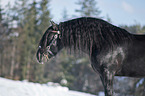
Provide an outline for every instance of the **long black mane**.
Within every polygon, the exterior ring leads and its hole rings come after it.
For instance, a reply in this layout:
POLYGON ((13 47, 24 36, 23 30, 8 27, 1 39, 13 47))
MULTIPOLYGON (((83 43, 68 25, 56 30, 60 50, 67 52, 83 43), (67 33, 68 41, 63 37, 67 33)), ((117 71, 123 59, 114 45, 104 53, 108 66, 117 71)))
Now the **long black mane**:
POLYGON ((61 33, 62 39, 62 43, 66 48, 67 46, 72 47, 72 45, 74 49, 79 49, 84 50, 90 52, 92 51, 92 47, 94 46, 99 50, 106 46, 109 46, 109 48, 113 48, 116 45, 121 45, 123 43, 128 43, 127 41, 133 40, 132 39, 132 35, 125 30, 115 26, 103 20, 90 17, 82 17, 82 18, 70 20, 65 22, 61 22, 59 25, 59 29, 61 33))

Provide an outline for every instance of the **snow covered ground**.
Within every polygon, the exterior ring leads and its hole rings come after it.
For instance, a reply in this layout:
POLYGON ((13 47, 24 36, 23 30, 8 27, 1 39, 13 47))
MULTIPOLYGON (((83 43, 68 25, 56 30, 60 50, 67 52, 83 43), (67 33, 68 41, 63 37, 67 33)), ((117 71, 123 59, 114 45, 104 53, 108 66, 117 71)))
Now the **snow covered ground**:
MULTIPOLYGON (((16 81, 3 78, 0 77, 0 96, 96 96, 91 94, 80 92, 70 90, 66 87, 63 87, 58 84, 53 84, 55 83, 50 82, 46 84, 42 84, 29 82, 23 81, 16 81)), ((101 95, 101 94, 98 96, 103 96, 105 95, 101 95)))

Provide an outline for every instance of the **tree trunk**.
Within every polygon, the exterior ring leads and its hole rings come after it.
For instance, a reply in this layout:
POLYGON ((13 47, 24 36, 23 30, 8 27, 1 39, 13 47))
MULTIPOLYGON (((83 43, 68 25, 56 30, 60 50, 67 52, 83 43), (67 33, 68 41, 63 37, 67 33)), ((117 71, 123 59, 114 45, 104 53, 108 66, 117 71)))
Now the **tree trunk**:
POLYGON ((13 78, 14 72, 15 59, 15 54, 16 48, 14 43, 12 50, 12 57, 11 64, 10 73, 10 77, 13 78))

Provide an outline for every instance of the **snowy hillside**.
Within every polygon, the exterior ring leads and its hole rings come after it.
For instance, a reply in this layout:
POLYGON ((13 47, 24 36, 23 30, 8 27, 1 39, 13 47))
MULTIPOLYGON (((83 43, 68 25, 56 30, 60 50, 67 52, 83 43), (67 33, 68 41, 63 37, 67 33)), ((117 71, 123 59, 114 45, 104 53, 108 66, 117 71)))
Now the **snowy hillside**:
MULTIPOLYGON (((96 96, 94 95, 93 95, 85 93, 70 90, 66 87, 63 87, 58 84, 56 84, 49 82, 48 84, 44 84, 34 83, 23 81, 15 81, 3 78, 0 77, 0 96, 96 96)), ((102 96, 101 94, 100 96, 102 96)))

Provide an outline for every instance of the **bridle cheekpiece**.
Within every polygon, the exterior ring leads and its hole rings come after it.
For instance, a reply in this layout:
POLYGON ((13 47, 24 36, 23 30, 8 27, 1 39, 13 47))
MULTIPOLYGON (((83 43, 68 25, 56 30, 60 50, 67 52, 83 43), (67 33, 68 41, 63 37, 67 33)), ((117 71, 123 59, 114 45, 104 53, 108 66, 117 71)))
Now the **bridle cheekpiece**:
MULTIPOLYGON (((54 35, 53 38, 50 43, 47 47, 47 51, 49 55, 50 53, 53 57, 54 55, 54 53, 50 50, 51 46, 55 44, 57 39, 59 39, 57 38, 61 39, 60 32, 61 31, 51 31, 51 32, 56 34, 54 35)), ((42 54, 48 59, 49 59, 47 55, 44 53, 42 54)), ((41 48, 41 46, 38 47, 41 48)))

